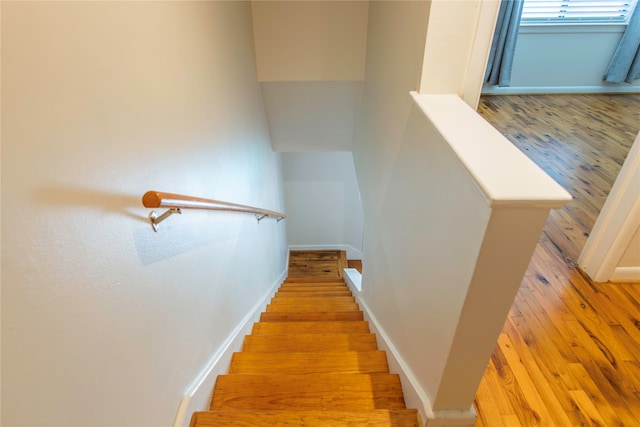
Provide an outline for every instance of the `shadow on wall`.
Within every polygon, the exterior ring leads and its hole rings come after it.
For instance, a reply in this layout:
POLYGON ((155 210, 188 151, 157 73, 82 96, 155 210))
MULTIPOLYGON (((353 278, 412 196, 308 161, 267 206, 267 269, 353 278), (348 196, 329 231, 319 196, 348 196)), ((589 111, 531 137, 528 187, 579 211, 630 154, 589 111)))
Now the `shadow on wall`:
MULTIPOLYGON (((53 208, 69 210, 80 207, 95 211, 96 228, 91 238, 96 242, 102 242, 107 245, 134 245, 141 265, 148 265, 177 256, 202 247, 223 244, 227 250, 244 238, 254 238, 258 232, 271 233, 275 236, 279 227, 285 225, 267 219, 258 224, 254 215, 186 209, 179 215, 172 216, 159 226, 158 232, 154 232, 147 216, 151 210, 142 206, 142 193, 138 196, 109 192, 98 189, 69 186, 49 186, 36 191, 34 195, 38 202, 53 208), (135 220, 135 226, 121 221, 106 227, 99 226, 108 214, 135 220), (140 214, 143 209, 148 212, 140 214)), ((88 214, 66 214, 67 221, 83 221, 79 216, 88 214)), ((61 221, 63 227, 71 232, 72 226, 61 221)), ((157 208, 156 212, 161 215, 166 208, 157 208)))
POLYGON ((88 207, 92 207, 106 213, 111 213, 120 214, 143 222, 148 223, 148 217, 131 212, 134 207, 142 207, 141 198, 142 194, 138 197, 105 191, 93 188, 89 188, 65 186, 53 186, 42 188, 34 193, 38 202, 58 207, 76 207, 81 206, 88 207))

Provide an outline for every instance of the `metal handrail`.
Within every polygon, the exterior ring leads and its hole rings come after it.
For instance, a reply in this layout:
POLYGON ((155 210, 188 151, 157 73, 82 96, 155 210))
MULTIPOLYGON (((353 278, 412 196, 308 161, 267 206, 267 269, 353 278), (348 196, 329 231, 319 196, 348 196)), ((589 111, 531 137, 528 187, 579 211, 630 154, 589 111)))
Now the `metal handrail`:
POLYGON ((285 214, 260 208, 216 200, 155 191, 148 191, 143 195, 142 200, 143 205, 148 208, 169 208, 162 214, 158 216, 154 210, 149 215, 149 219, 153 228, 157 233, 158 224, 174 213, 181 214, 181 209, 185 208, 192 209, 198 209, 246 213, 254 214, 258 222, 267 217, 275 217, 278 222, 287 217, 285 214))

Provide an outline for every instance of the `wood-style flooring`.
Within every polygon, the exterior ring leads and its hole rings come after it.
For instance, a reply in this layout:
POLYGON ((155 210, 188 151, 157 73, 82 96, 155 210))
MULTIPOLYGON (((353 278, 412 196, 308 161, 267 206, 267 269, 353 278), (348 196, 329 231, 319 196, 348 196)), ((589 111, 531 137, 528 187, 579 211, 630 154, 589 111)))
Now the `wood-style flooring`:
POLYGON ((477 427, 580 426, 640 426, 640 284, 593 283, 575 267, 575 263, 640 127, 640 95, 580 95, 576 96, 485 96, 481 100, 478 112, 571 193, 574 198, 565 208, 551 212, 479 388, 474 402, 478 416, 477 427))

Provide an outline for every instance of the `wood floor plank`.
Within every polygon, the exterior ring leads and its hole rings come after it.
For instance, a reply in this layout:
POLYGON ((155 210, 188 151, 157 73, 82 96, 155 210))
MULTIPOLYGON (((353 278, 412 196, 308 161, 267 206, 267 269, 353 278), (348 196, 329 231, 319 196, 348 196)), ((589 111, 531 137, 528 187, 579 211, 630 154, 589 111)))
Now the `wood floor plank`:
POLYGON ((637 368, 640 351, 640 285, 625 284, 617 285, 593 283, 576 268, 576 261, 640 127, 640 96, 579 95, 575 96, 491 96, 482 98, 478 111, 516 146, 572 194, 573 198, 563 209, 551 211, 502 333, 509 338, 512 348, 497 347, 483 378, 474 403, 479 417, 478 425, 530 426, 543 421, 538 411, 540 396, 555 425, 563 426, 568 422, 559 415, 559 404, 573 426, 635 426, 640 418, 640 373, 637 368), (528 393, 533 383, 536 392, 528 393))

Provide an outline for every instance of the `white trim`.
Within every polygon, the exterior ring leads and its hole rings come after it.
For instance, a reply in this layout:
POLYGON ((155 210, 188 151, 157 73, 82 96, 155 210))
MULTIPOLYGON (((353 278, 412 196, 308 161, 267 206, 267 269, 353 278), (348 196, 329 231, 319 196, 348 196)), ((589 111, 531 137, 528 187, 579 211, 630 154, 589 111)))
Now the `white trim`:
POLYGON ((611 23, 596 23, 592 22, 588 23, 584 22, 568 23, 564 23, 560 24, 556 23, 527 23, 521 22, 519 29, 519 34, 573 34, 586 33, 590 34, 597 33, 624 33, 628 24, 623 22, 611 23))
POLYGON ((495 86, 485 87, 481 90, 483 95, 520 95, 560 94, 575 94, 618 93, 623 93, 636 94, 640 93, 640 85, 634 85, 578 86, 521 86, 501 87, 495 86))
POLYGON ((376 335, 379 348, 386 352, 390 372, 399 375, 406 406, 410 408, 416 408, 420 413, 425 427, 474 427, 477 416, 472 405, 468 411, 433 411, 430 400, 409 366, 382 327, 362 297, 360 291, 348 280, 347 282, 363 312, 365 320, 369 322, 371 332, 376 335))
POLYGON ((357 269, 353 268, 344 268, 344 277, 349 286, 354 287, 361 293, 362 287, 362 275, 357 269))
POLYGON ((640 282, 640 267, 617 267, 614 271, 610 279, 611 282, 622 282, 627 283, 634 282, 640 282))
POLYGON ((500 4, 497 2, 484 1, 479 3, 479 7, 475 32, 475 36, 472 44, 463 86, 462 98, 473 110, 477 110, 480 99, 483 84, 497 19, 500 4))
POLYGON ((245 335, 249 335, 254 322, 258 321, 261 313, 266 309, 266 305, 275 292, 277 288, 287 277, 288 268, 286 268, 274 282, 269 289, 231 333, 204 367, 186 390, 180 402, 174 422, 172 427, 188 427, 190 422, 190 415, 197 411, 207 410, 214 384, 218 375, 227 373, 231 358, 233 353, 241 349, 245 335))
POLYGON ((507 208, 538 208, 553 209, 560 208, 571 200, 571 195, 517 148, 459 97, 453 94, 427 95, 410 92, 415 103, 427 120, 432 124, 466 171, 483 195, 489 207, 494 208, 500 206, 507 208), (496 168, 495 164, 500 164, 501 168, 496 168))
POLYGON ((628 155, 588 239, 578 261, 580 268, 596 282, 605 282, 611 279, 618 264, 640 224, 640 195, 638 191, 638 182, 640 182, 640 132, 635 141, 628 155))
POLYGON ((289 245, 289 251, 294 250, 345 250, 347 253, 347 259, 356 260, 362 260, 363 256, 362 251, 350 245, 346 244, 331 244, 329 245, 289 245))

